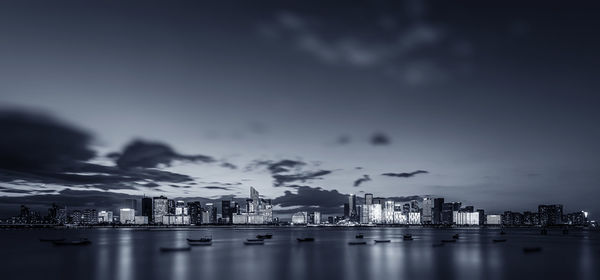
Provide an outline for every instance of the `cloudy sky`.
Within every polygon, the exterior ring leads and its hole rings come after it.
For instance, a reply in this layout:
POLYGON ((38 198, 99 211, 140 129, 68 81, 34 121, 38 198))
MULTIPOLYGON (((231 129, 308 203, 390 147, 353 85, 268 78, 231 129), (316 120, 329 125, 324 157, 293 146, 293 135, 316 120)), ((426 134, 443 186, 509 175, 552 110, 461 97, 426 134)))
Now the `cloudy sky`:
POLYGON ((541 3, 461 1, 460 6, 451 2, 413 1, 372 1, 341 5, 338 1, 277 1, 227 2, 217 5, 194 1, 86 2, 5 1, 0 6, 0 214, 15 215, 21 202, 40 208, 53 201, 80 207, 114 207, 126 197, 142 195, 215 199, 247 196, 252 185, 266 198, 273 199, 281 213, 319 205, 325 213, 336 213, 348 193, 404 198, 431 194, 492 211, 533 210, 541 203, 563 203, 567 211, 586 209, 598 213, 600 166, 600 103, 598 71, 600 42, 598 8, 589 4, 541 3))

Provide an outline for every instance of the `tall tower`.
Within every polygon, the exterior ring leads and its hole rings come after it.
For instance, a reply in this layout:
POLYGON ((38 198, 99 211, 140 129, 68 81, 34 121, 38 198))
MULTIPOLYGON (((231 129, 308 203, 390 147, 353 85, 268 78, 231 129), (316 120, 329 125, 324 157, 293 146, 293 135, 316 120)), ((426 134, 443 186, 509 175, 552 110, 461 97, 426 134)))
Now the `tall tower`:
POLYGON ((365 196, 365 204, 368 205, 372 205, 373 203, 373 194, 370 193, 366 193, 365 196))

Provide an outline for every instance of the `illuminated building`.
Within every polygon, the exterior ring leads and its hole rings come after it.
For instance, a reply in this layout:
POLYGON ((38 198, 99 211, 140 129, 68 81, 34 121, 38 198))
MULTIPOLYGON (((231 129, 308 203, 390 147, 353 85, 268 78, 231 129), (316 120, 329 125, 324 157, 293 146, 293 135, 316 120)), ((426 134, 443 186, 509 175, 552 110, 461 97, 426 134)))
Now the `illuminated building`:
POLYGON ((111 211, 100 211, 98 214, 98 222, 101 223, 112 223, 113 221, 113 212, 111 211))
POLYGON ((267 224, 273 222, 273 214, 272 205, 270 200, 261 199, 258 191, 252 187, 250 189, 250 194, 251 198, 247 200, 246 211, 241 213, 232 213, 232 222, 235 224, 267 224))
POLYGON ((309 214, 309 221, 307 221, 311 224, 313 224, 317 225, 321 223, 321 213, 319 212, 313 212, 309 214))
POLYGON ((349 208, 350 214, 349 212, 349 217, 351 221, 356 221, 358 215, 356 207, 356 196, 353 194, 352 193, 349 197, 349 208))
POLYGON ((163 222, 163 216, 168 214, 168 207, 167 203, 168 199, 167 198, 163 196, 158 196, 160 197, 154 197, 153 200, 153 223, 158 224, 163 222))
POLYGON ((98 222, 98 215, 96 209, 85 209, 83 212, 83 223, 86 224, 97 224, 98 222))
POLYGON ((479 216, 479 212, 466 211, 460 210, 462 211, 455 211, 456 215, 455 224, 460 225, 479 225, 479 220, 480 222, 479 216))
POLYGON ((134 219, 134 224, 138 225, 147 224, 148 224, 148 220, 149 220, 147 216, 135 216, 134 219))
POLYGON ((563 206, 559 204, 555 204, 557 205, 539 205, 538 208, 538 212, 540 216, 540 221, 541 225, 545 226, 548 225, 557 225, 562 224, 563 206))
POLYGON ((394 222, 394 201, 388 200, 389 201, 385 201, 383 209, 383 223, 388 224, 393 224, 394 222))
POLYGON ((297 212, 292 215, 292 224, 296 224, 294 225, 301 224, 307 224, 307 212, 297 212))
POLYGON ((410 212, 408 216, 408 223, 413 225, 420 224, 421 224, 421 214, 418 212, 410 212))
POLYGON ((190 217, 190 223, 196 225, 197 225, 201 224, 202 220, 201 213, 201 205, 199 201, 194 201, 196 202, 188 202, 187 205, 188 210, 188 214, 190 217))
POLYGON ((135 221, 135 210, 130 208, 121 208, 120 211, 119 220, 121 224, 133 224, 135 221))
POLYGON ((487 215, 486 218, 486 224, 489 225, 501 225, 502 219, 501 220, 501 215, 487 215))
POLYGON ((394 224, 408 224, 408 215, 404 213, 401 211, 395 211, 394 214, 394 224))
POLYGON ((79 210, 75 210, 72 212, 71 219, 71 223, 76 224, 81 224, 83 220, 83 216, 81 211, 79 210))
POLYGON ((434 202, 432 198, 426 197, 423 199, 422 208, 422 220, 423 224, 429 224, 433 223, 433 212, 434 202))

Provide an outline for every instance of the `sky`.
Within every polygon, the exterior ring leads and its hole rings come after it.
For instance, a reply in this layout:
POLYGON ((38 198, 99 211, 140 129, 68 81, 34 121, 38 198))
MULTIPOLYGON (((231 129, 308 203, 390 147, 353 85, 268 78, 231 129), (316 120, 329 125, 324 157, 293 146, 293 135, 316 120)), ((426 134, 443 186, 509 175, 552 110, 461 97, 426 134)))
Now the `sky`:
POLYGON ((328 214, 341 214, 346 195, 367 193, 404 200, 427 195, 439 196, 491 212, 536 210, 538 204, 562 203, 569 212, 584 210, 600 214, 595 198, 600 197, 600 127, 598 66, 600 45, 598 7, 592 3, 536 2, 412 1, 354 1, 342 4, 338 1, 223 1, 218 4, 190 1, 2 1, 0 11, 0 215, 16 215, 20 203, 44 209, 54 201, 76 207, 115 208, 128 196, 165 196, 206 201, 227 198, 246 199, 251 186, 276 204, 277 213, 286 215, 300 209, 318 209, 328 214))

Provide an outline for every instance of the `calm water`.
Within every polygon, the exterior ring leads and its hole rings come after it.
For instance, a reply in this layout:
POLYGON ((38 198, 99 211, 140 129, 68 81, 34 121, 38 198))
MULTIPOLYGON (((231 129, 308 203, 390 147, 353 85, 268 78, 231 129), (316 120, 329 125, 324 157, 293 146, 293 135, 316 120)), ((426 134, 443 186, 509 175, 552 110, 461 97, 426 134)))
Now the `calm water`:
POLYGON ((548 236, 539 236, 539 230, 508 230, 506 235, 500 237, 498 229, 421 229, 389 228, 345 229, 301 228, 253 229, 203 228, 156 231, 145 231, 126 229, 51 230, 0 230, 0 270, 4 279, 262 279, 270 280, 291 279, 349 279, 532 279, 600 279, 600 232, 574 231, 565 236, 558 230, 550 231, 548 236), (159 247, 187 245, 186 238, 197 238, 206 235, 213 235, 213 245, 208 247, 194 247, 188 252, 160 252, 159 247), (53 238, 57 237, 72 238, 86 237, 93 241, 93 245, 77 247, 56 247, 51 244, 39 242, 38 238, 53 238), (263 246, 244 246, 243 240, 265 233, 273 233, 273 239, 267 240, 263 246), (450 239, 455 232, 461 234, 458 242, 439 247, 431 246, 443 239, 450 239), (367 245, 348 246, 358 232, 364 233, 367 245), (525 254, 522 247, 539 246, 543 248, 542 252, 525 254), (312 243, 297 243, 296 237, 313 236, 317 240, 312 243), (406 233, 414 234, 414 241, 403 241, 401 236, 406 233), (373 239, 392 239, 391 243, 374 244, 373 239), (491 243, 494 238, 506 238, 507 243, 491 243))

